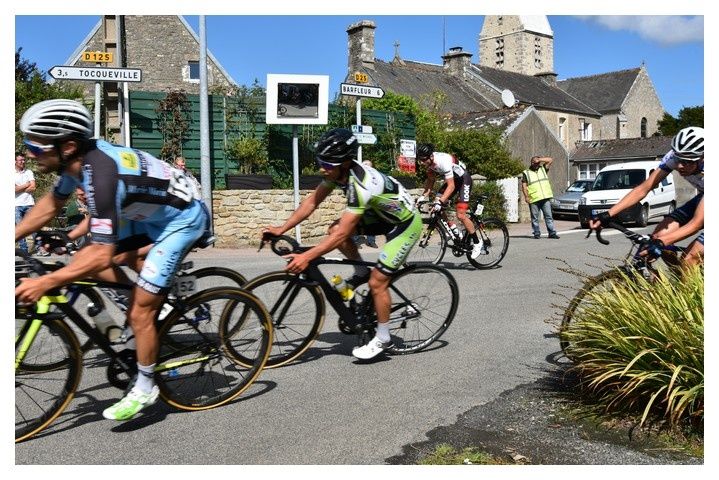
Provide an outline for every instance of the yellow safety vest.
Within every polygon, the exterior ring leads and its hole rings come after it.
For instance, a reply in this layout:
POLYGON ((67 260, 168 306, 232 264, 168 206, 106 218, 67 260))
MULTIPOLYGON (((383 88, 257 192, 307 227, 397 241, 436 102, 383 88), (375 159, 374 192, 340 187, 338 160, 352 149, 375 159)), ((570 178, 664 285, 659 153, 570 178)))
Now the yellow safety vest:
POLYGON ((550 182, 547 175, 547 172, 544 166, 540 166, 537 170, 528 169, 523 172, 527 181, 527 186, 530 204, 541 200, 553 197, 553 194, 550 182))

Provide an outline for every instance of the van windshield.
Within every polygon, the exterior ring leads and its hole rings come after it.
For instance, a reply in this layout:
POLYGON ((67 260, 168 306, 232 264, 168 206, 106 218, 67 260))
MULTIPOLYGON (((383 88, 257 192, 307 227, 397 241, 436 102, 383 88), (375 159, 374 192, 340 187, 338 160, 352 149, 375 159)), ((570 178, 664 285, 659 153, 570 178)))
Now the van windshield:
POLYGON ((626 189, 630 189, 642 183, 645 179, 645 170, 635 169, 637 170, 619 170, 600 172, 596 178, 592 190, 603 190, 626 189))

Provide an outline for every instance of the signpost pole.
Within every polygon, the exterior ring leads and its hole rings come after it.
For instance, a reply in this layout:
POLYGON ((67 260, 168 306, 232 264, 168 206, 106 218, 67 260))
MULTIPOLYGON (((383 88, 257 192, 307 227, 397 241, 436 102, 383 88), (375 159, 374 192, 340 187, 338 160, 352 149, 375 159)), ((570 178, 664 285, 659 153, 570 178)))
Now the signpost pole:
MULTIPOLYGON (((295 211, 299 206, 299 162, 298 133, 297 124, 292 124, 292 144, 293 166, 293 179, 294 203, 295 211)), ((301 244, 301 236, 300 225, 295 225, 295 234, 297 242, 301 244)))
MULTIPOLYGON (((362 125, 361 118, 361 98, 358 98, 356 102, 356 124, 358 125, 362 125)), ((362 146, 360 145, 357 152, 357 161, 362 164, 362 146)))
POLYGON ((94 124, 94 138, 100 138, 100 130, 101 108, 101 82, 95 82, 95 93, 94 124))

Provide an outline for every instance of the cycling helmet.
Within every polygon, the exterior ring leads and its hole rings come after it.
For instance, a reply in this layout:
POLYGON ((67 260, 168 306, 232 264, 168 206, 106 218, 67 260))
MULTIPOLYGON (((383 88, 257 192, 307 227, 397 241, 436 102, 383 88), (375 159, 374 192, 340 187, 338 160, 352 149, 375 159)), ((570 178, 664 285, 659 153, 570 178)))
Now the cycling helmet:
POLYGON ((22 117, 20 123, 20 128, 23 134, 31 135, 50 140, 57 140, 71 137, 85 139, 91 138, 94 132, 93 120, 87 108, 77 101, 64 99, 53 99, 40 102, 29 108, 22 117))
POLYGON ((704 154, 704 130, 700 127, 688 127, 679 131, 672 141, 672 148, 676 156, 681 159, 695 161, 700 159, 704 154))
POLYGON ((427 143, 418 144, 416 154, 417 159, 424 159, 428 158, 433 154, 434 150, 434 145, 427 143))
POLYGON ((356 157, 359 145, 357 139, 351 131, 343 128, 335 128, 324 133, 315 145, 315 152, 318 159, 331 164, 339 164, 350 159, 355 159, 356 157))

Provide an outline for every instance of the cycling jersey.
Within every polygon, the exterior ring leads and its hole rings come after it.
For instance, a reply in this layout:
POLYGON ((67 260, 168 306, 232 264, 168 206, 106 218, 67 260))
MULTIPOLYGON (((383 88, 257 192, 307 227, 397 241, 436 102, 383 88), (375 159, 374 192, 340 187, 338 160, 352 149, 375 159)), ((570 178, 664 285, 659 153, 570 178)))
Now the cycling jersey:
MULTIPOLYGON (((433 171, 443 176, 445 180, 454 178, 455 188, 451 196, 457 196, 458 203, 468 203, 470 198, 472 183, 471 176, 463 163, 456 160, 454 156, 441 152, 434 152, 432 162, 429 168, 433 171)), ((448 188, 446 183, 439 190, 440 195, 448 188)))
MULTIPOLYGON (((699 163, 699 170, 697 173, 683 177, 685 179, 697 189, 699 193, 704 193, 704 164, 703 159, 698 161, 699 163)), ((658 167, 666 172, 670 173, 678 167, 678 160, 672 149, 663 157, 658 167)))
POLYGON ((362 216, 357 234, 386 235, 387 241, 380 252, 377 268, 387 274, 394 272, 403 264, 411 249, 418 240, 422 229, 421 217, 415 209, 413 200, 403 186, 392 177, 384 174, 373 168, 355 161, 351 165, 347 184, 326 181, 322 183, 331 189, 340 185, 348 199, 347 211, 362 216))
POLYGON ((181 170, 174 168, 146 152, 97 140, 94 147, 83 156, 80 178, 64 173, 57 180, 53 192, 57 198, 66 199, 79 185, 85 190, 90 220, 91 243, 117 245, 117 251, 126 251, 129 244, 135 248, 152 243, 152 247, 145 260, 137 284, 150 293, 158 294, 167 291, 178 265, 187 252, 206 230, 208 219, 206 210, 198 199, 197 191, 181 170))

